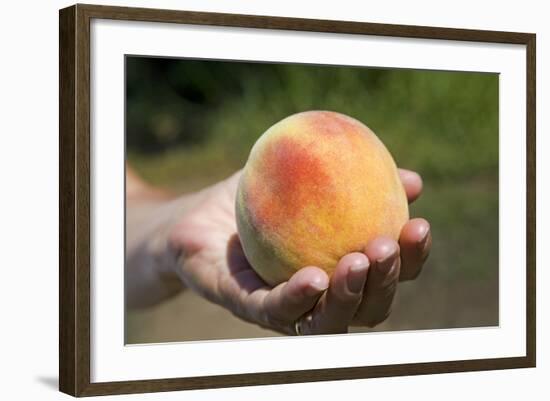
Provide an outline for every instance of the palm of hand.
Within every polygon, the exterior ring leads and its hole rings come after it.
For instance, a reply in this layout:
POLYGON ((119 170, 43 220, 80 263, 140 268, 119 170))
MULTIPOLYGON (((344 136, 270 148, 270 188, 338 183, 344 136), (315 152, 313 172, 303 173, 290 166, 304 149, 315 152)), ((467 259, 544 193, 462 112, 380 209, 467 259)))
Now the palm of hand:
POLYGON ((240 317, 250 321, 251 315, 241 313, 236 300, 246 301, 247 296, 253 298, 251 294, 261 289, 268 291, 268 287, 255 273, 244 255, 237 233, 234 204, 240 172, 206 190, 203 200, 200 206, 190 212, 176 227, 174 232, 185 258, 185 262, 181 268, 185 282, 192 288, 208 299, 216 303, 222 303, 240 317))
MULTIPOLYGON (((387 239, 374 240, 363 253, 352 253, 343 257, 330 280, 324 271, 312 266, 301 269, 289 281, 272 288, 268 287, 254 271, 246 259, 237 234, 234 204, 240 171, 229 178, 203 191, 200 204, 186 214, 174 228, 170 242, 185 262, 179 264, 179 273, 187 285, 209 300, 225 307, 242 319, 288 334, 295 334, 295 321, 309 312, 300 331, 304 333, 330 333, 347 332, 349 325, 354 324, 373 326, 384 320, 389 313, 397 281, 414 278, 419 272, 430 246, 429 225, 422 219, 411 220, 403 230, 401 241, 401 258, 397 242, 387 239), (401 261, 406 257, 408 269, 401 271, 401 261), (350 287, 351 278, 356 284, 350 287)), ((420 188, 410 196, 405 176, 410 172, 402 172, 403 181, 410 199, 419 195, 420 188)))

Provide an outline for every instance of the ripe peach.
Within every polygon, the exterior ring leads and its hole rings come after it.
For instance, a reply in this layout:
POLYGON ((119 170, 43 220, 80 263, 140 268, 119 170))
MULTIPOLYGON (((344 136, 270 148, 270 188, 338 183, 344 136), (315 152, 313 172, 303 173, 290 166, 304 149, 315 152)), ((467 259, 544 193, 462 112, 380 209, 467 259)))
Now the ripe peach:
POLYGON ((330 275, 339 259, 347 253, 364 250, 369 241, 380 236, 388 236, 397 240, 403 226, 409 218, 407 200, 394 160, 384 145, 369 128, 353 118, 339 113, 326 111, 309 111, 292 115, 275 124, 264 133, 253 146, 239 183, 236 201, 237 227, 245 255, 254 269, 267 284, 274 285, 287 280, 301 267, 313 265, 322 268, 330 275))

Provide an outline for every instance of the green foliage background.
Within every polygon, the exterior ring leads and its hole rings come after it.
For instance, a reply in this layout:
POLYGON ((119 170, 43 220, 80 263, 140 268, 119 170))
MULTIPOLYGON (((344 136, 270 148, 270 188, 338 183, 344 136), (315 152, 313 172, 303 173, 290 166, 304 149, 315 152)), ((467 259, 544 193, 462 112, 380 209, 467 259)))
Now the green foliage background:
POLYGON ((333 110, 352 116, 368 125, 387 146, 399 166, 415 170, 423 176, 425 187, 422 197, 411 208, 411 216, 422 216, 430 221, 434 238, 432 254, 422 275, 413 283, 404 284, 389 324, 396 328, 426 328, 492 325, 498 322, 498 74, 481 73, 284 64, 276 64, 128 57, 126 62, 127 84, 127 155, 130 163, 147 181, 182 192, 195 190, 220 180, 243 166, 254 142, 270 126, 290 114, 311 109, 333 110))

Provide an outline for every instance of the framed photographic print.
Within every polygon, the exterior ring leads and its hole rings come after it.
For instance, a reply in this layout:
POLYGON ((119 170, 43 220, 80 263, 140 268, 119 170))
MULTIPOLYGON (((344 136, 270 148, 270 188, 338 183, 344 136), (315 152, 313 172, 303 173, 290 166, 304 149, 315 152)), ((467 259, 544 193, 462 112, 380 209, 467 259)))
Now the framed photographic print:
POLYGON ((517 368, 535 366, 535 34, 88 5, 75 5, 60 12, 60 390, 74 396, 83 396, 517 368))

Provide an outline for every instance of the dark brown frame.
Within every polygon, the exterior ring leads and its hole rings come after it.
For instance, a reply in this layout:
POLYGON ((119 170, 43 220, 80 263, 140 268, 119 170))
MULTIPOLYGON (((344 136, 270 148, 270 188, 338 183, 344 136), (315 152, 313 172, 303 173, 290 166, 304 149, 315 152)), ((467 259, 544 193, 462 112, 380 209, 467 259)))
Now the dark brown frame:
POLYGON ((536 118, 535 91, 536 74, 535 65, 536 34, 505 32, 321 20, 135 8, 87 5, 78 4, 61 10, 59 15, 60 75, 60 127, 59 214, 60 218, 59 357, 59 387, 61 391, 74 396, 84 396, 240 386, 410 375, 532 367, 536 365, 535 256, 536 177, 535 122, 536 118), (526 356, 518 357, 340 368, 181 378, 91 383, 90 378, 90 102, 90 22, 92 18, 190 24, 203 25, 371 35, 401 37, 518 44, 527 46, 527 86, 527 194, 527 236, 526 281, 527 285, 526 356))

